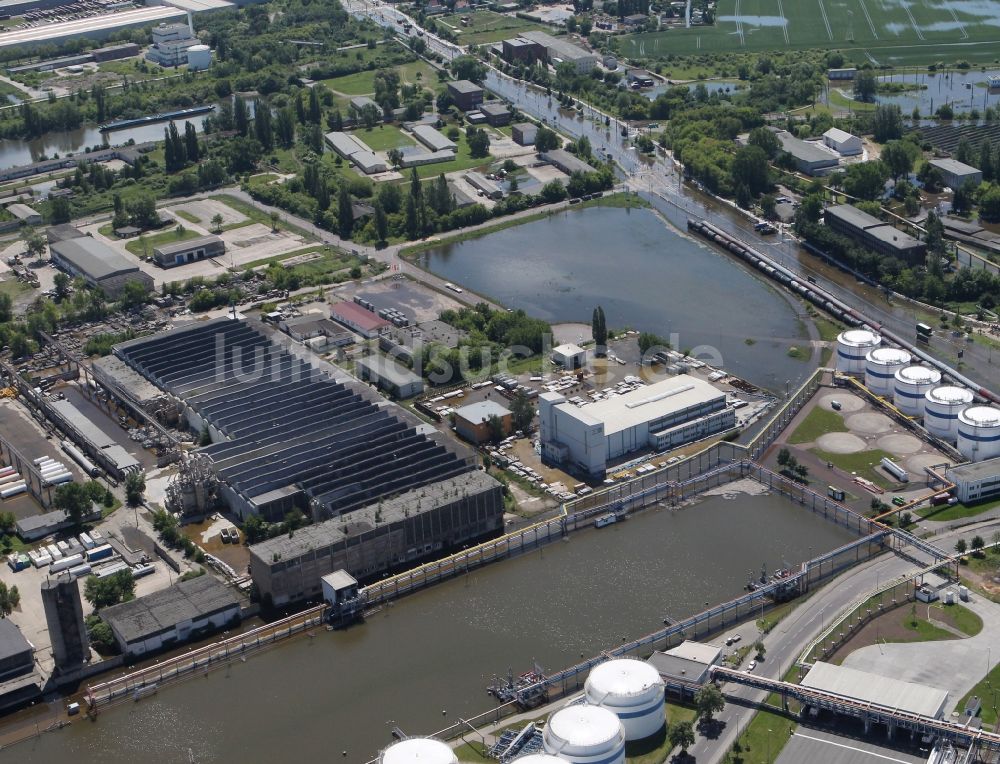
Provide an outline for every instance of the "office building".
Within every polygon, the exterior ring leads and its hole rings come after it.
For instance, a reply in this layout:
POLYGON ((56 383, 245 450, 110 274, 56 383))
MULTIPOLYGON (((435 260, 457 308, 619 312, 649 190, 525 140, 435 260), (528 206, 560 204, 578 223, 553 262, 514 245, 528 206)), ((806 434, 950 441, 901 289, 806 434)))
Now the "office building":
POLYGON ((956 485, 955 496, 964 504, 974 504, 1000 498, 1000 456, 979 462, 949 468, 946 473, 947 478, 956 485))

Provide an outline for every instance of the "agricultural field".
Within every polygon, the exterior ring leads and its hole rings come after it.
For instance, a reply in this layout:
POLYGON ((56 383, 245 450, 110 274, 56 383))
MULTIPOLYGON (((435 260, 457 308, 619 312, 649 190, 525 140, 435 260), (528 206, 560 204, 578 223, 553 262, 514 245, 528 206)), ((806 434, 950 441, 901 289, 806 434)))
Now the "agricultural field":
POLYGON ((769 50, 838 49, 857 64, 868 60, 877 65, 911 65, 964 60, 976 63, 992 62, 1000 58, 1000 0, 978 0, 974 2, 919 0, 719 0, 716 25, 633 35, 622 41, 621 52, 630 57, 658 58, 671 54, 682 54, 769 50))
POLYGON ((492 11, 480 11, 467 16, 470 20, 468 26, 463 26, 460 21, 461 16, 456 14, 443 19, 438 19, 437 23, 453 30, 458 36, 458 45, 477 45, 491 43, 516 36, 521 32, 531 30, 546 31, 543 25, 509 15, 500 14, 492 11))

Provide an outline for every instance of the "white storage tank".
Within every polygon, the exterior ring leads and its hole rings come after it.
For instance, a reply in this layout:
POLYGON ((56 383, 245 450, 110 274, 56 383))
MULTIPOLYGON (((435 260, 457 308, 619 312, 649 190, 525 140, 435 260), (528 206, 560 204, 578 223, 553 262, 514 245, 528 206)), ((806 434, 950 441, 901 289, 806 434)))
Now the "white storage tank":
POLYGON ((617 715, 602 707, 587 705, 574 705, 563 708, 549 716, 543 735, 543 746, 547 753, 559 756, 574 764, 625 764, 625 737, 623 725, 617 715))
POLYGON ((380 764, 458 764, 458 760, 452 748, 444 742, 433 738, 415 737, 402 740, 391 745, 384 749, 379 758, 380 764))
POLYGON ((896 408, 905 414, 918 417, 923 416, 926 393, 939 384, 941 380, 941 374, 937 370, 920 366, 910 366, 898 370, 895 375, 893 402, 896 408))
POLYGON ((958 414, 957 437, 957 448, 963 455, 973 461, 980 461, 1000 456, 1000 409, 989 406, 970 406, 958 414))
POLYGON ((838 336, 836 370, 851 374, 862 375, 865 371, 867 353, 881 345, 881 337, 876 333, 866 329, 852 329, 843 332, 838 336))
POLYGON ((958 414, 973 402, 974 396, 971 391, 961 387, 947 385, 934 388, 925 394, 924 411, 924 426, 926 430, 937 437, 950 442, 956 442, 958 429, 958 414))
POLYGON ((870 351, 866 356, 865 369, 865 385, 874 394, 882 396, 889 396, 893 394, 895 373, 911 363, 911 355, 904 350, 890 347, 881 347, 870 351))
POLYGON ((549 754, 548 753, 533 753, 518 757, 511 761, 519 764, 566 764, 566 759, 549 754))
POLYGON ((209 46, 202 44, 196 44, 187 49, 187 63, 188 69, 193 71, 206 70, 211 66, 212 55, 209 46))
POLYGON ((611 710, 621 720, 627 742, 649 737, 659 731, 665 723, 665 702, 664 685, 658 671, 646 662, 631 658, 620 658, 605 661, 592 669, 585 684, 585 695, 588 703, 611 710))

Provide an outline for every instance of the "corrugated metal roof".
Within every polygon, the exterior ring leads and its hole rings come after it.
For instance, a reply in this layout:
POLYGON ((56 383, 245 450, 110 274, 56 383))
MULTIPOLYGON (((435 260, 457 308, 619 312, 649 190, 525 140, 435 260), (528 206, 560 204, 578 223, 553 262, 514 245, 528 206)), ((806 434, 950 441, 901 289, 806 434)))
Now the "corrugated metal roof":
POLYGON ((801 682, 803 686, 827 692, 860 701, 873 703, 886 707, 934 718, 941 718, 948 698, 948 691, 928 686, 904 681, 856 669, 817 661, 801 682))
POLYGON ((140 271, 137 265, 110 247, 88 236, 80 237, 50 243, 50 250, 68 262, 75 268, 98 281, 117 275, 140 271))

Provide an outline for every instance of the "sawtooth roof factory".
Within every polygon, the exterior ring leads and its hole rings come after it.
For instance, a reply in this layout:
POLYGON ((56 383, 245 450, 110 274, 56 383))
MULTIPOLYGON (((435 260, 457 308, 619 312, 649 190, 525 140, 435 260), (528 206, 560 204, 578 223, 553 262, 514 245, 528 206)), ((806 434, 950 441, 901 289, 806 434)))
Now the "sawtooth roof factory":
POLYGON ((705 381, 688 376, 664 380, 615 398, 577 406, 558 393, 544 393, 538 397, 542 455, 547 460, 594 477, 603 477, 609 461, 646 449, 661 451, 731 429, 736 423, 735 410, 727 405, 726 394, 705 381))
MULTIPOLYGON (((279 344, 281 335, 257 322, 225 317, 116 345, 115 356, 174 400, 184 422, 196 433, 206 427, 214 443, 199 451, 210 459, 222 498, 239 517, 257 515, 277 521, 296 508, 318 521, 341 517, 328 531, 347 529, 346 537, 330 542, 350 549, 350 557, 323 573, 342 567, 362 577, 499 530, 503 521, 499 484, 474 469, 473 454, 338 368, 319 360, 295 343, 279 344)), ((275 587, 274 602, 296 599, 305 587, 275 587)), ((322 525, 295 532, 296 540, 311 538, 322 525)), ((253 569, 254 578, 267 575, 261 563, 253 569)), ((121 384, 132 384, 123 372, 121 384)), ((319 590, 319 577, 309 585, 319 590)))

